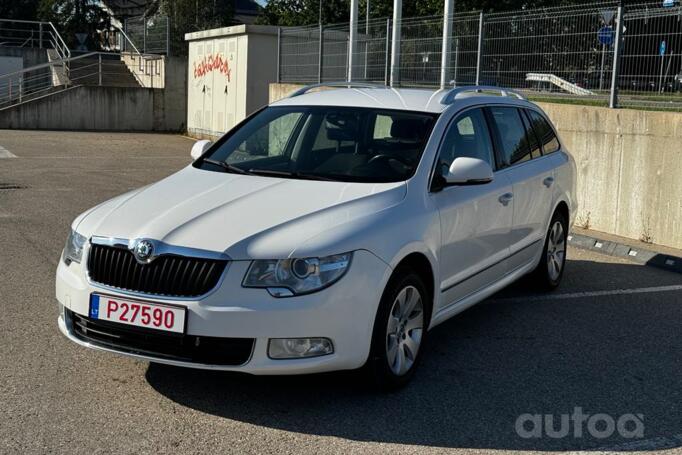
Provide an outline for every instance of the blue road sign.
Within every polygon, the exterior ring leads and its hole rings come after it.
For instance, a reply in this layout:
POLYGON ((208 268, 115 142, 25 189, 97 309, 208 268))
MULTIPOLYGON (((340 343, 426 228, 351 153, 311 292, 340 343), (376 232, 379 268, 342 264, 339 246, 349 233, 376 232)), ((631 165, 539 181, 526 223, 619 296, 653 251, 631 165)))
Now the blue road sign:
POLYGON ((603 26, 605 27, 600 28, 598 32, 598 39, 601 44, 609 46, 613 44, 614 38, 614 31, 612 27, 608 26, 603 26))
POLYGON ((675 4, 675 0, 664 0, 663 3, 663 7, 673 7, 675 4))
POLYGON ((659 52, 660 56, 664 56, 666 52, 666 41, 661 41, 659 49, 659 52))

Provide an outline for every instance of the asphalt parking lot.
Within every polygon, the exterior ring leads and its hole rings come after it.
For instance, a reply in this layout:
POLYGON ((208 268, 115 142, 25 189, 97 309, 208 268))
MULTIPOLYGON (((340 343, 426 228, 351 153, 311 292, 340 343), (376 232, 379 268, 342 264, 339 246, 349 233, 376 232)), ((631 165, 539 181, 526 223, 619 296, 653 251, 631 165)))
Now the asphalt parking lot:
POLYGON ((84 210, 108 198, 159 179, 189 164, 190 139, 168 135, 15 131, 0 131, 0 147, 17 157, 0 159, 0 453, 296 453, 301 452, 358 453, 373 452, 420 453, 450 451, 457 453, 534 451, 660 450, 679 451, 682 446, 682 300, 682 276, 591 252, 572 249, 561 289, 550 295, 537 295, 523 281, 432 331, 430 344, 414 382, 398 393, 382 394, 365 388, 356 375, 346 373, 299 377, 259 377, 188 370, 145 363, 83 349, 66 340, 57 330, 53 275, 72 219, 84 210), (643 438, 575 436, 522 438, 514 428, 518 417, 524 414, 554 415, 556 420, 580 407, 587 414, 641 415, 644 428, 643 438))

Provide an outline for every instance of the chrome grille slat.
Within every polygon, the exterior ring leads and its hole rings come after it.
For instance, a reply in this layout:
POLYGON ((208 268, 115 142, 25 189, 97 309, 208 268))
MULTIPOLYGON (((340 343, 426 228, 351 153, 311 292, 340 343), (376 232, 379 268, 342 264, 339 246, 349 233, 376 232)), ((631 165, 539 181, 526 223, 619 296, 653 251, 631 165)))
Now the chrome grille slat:
POLYGON ((161 295, 175 297, 198 297, 207 293, 216 286, 227 264, 227 260, 188 257, 168 254, 157 257, 148 264, 140 264, 134 257, 133 253, 127 249, 110 245, 91 244, 87 263, 90 279, 96 283, 123 290, 155 295, 161 295))

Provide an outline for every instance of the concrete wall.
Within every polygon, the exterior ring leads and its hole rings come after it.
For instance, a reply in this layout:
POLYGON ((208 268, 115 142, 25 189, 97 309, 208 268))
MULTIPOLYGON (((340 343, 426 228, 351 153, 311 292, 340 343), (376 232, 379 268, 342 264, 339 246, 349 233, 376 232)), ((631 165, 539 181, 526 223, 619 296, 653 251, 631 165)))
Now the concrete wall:
POLYGON ((576 160, 578 171, 578 194, 580 206, 577 223, 583 227, 631 238, 647 241, 682 249, 682 113, 643 111, 624 109, 615 110, 604 108, 543 103, 539 103, 555 124, 563 141, 576 160))
MULTIPOLYGON (((44 49, 13 47, 4 47, 0 46, 0 75, 11 73, 30 67, 48 62, 48 50, 44 49)), ((30 88, 31 84, 36 85, 43 84, 47 79, 43 80, 42 77, 46 78, 50 78, 50 68, 45 68, 31 72, 28 76, 29 81, 24 83, 24 88, 30 88)), ((7 97, 9 90, 9 79, 4 79, 0 84, 0 97, 7 97)), ((19 81, 18 76, 14 76, 11 81, 12 89, 15 94, 19 86, 19 81)))
POLYGON ((188 62, 187 57, 164 57, 164 71, 165 79, 164 83, 165 87, 163 90, 154 90, 155 95, 154 100, 154 113, 157 119, 156 124, 164 126, 163 131, 177 131, 186 132, 187 126, 186 122, 187 116, 187 70, 188 62))
POLYGON ((12 47, 4 47, 0 46, 0 57, 18 57, 23 59, 23 68, 26 68, 48 62, 47 49, 12 47))
POLYGON ((265 106, 269 103, 268 89, 271 83, 277 80, 277 63, 278 44, 276 34, 253 34, 248 36, 248 52, 249 58, 246 83, 246 110, 245 114, 247 115, 265 106))
POLYGON ((0 128, 16 129, 89 130, 124 131, 161 131, 186 132, 187 106, 186 86, 187 82, 187 59, 180 57, 166 57, 164 66, 165 76, 165 89, 154 89, 121 87, 78 86, 6 109, 0 111, 0 128))
MULTIPOLYGON (((623 109, 615 110, 604 108, 559 104, 539 103, 555 124, 565 145, 574 156, 578 167, 578 195, 580 207, 577 217, 577 225, 599 231, 682 249, 682 113, 643 111, 623 109)), ((300 86, 295 84, 270 84, 270 102, 284 97, 300 86)))
POLYGON ((23 60, 21 57, 5 56, 0 56, 0 76, 20 71, 23 69, 23 60))
POLYGON ((270 103, 283 98, 294 92, 296 90, 302 87, 302 85, 298 84, 274 83, 269 85, 269 99, 270 103))
POLYGON ((164 90, 154 89, 84 86, 79 86, 0 111, 0 129, 92 130, 113 131, 171 131, 182 132, 185 128, 185 113, 180 108, 184 96, 172 96, 164 90))
POLYGON ((121 53, 121 59, 142 87, 149 88, 165 88, 165 63, 166 57, 162 56, 152 59, 151 58, 145 59, 134 53, 129 52, 121 53))

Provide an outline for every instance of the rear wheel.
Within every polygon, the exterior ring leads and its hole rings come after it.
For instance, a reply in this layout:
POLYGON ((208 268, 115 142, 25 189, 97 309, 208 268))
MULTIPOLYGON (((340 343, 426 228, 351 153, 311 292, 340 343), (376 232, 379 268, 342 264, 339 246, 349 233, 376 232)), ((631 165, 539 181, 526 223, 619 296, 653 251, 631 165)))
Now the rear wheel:
POLYGON ((375 321, 370 356, 366 368, 377 385, 386 389, 394 389, 405 385, 411 378, 419 362, 425 339, 428 322, 430 297, 420 276, 408 269, 398 270, 387 286, 382 297, 375 321))
POLYGON ((556 288, 560 283, 565 267, 567 246, 568 224, 564 215, 560 212, 556 212, 553 217, 546 236, 544 249, 540 262, 534 272, 535 277, 539 287, 549 290, 556 288))

